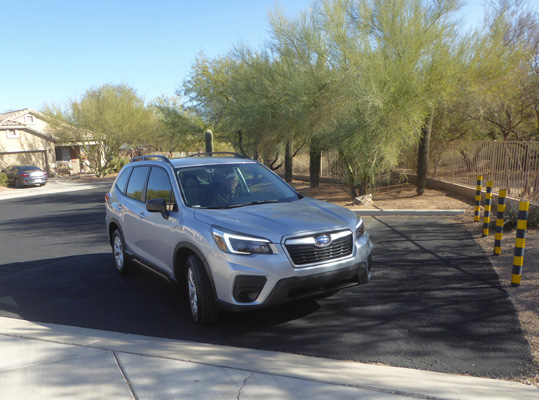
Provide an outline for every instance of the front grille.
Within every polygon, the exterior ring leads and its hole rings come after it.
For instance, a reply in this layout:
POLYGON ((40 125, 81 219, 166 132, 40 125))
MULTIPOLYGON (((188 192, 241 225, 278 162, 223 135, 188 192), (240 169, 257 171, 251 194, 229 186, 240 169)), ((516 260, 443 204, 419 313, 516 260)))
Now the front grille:
POLYGON ((351 255, 353 250, 353 234, 348 230, 345 236, 337 235, 338 237, 332 240, 331 244, 325 247, 318 247, 314 245, 314 241, 314 237, 291 240, 292 243, 285 243, 286 248, 292 260, 295 265, 303 265, 326 262, 351 255), (312 243, 296 243, 302 241, 306 242, 311 241, 312 243))

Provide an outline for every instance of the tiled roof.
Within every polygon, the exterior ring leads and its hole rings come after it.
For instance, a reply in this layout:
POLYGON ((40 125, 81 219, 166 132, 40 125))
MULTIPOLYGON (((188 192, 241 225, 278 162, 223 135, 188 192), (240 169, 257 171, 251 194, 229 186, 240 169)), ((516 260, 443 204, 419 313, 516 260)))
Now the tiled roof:
POLYGON ((0 114, 0 129, 15 128, 24 129, 34 134, 42 137, 49 140, 55 141, 59 140, 52 134, 44 131, 38 130, 24 123, 19 121, 15 121, 15 119, 23 115, 28 114, 33 114, 42 117, 42 114, 36 111, 29 108, 19 110, 6 113, 0 114))
POLYGON ((24 127, 25 125, 25 124, 20 122, 9 119, 0 119, 0 126, 20 126, 24 127))
POLYGON ((0 120, 7 119, 15 119, 20 116, 27 114, 41 115, 41 113, 30 108, 24 108, 26 109, 17 110, 5 113, 1 113, 0 116, 0 120))

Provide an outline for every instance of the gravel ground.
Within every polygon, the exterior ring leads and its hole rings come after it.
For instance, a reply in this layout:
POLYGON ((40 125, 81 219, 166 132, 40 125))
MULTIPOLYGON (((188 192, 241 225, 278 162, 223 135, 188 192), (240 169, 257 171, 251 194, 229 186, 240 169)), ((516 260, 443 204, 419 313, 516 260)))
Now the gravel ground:
POLYGON ((532 384, 539 387, 539 262, 539 231, 528 231, 526 237, 526 244, 524 254, 524 261, 521 284, 517 287, 511 287, 511 283, 515 237, 515 231, 504 233, 504 238, 502 242, 502 254, 498 256, 493 255, 494 241, 494 235, 492 231, 488 237, 482 237, 482 224, 478 222, 473 223, 473 213, 469 212, 465 216, 457 218, 459 222, 465 225, 469 232, 481 246, 496 272, 502 285, 510 298, 517 312, 523 332, 530 345, 535 364, 537 368, 535 376, 521 378, 521 382, 532 384))

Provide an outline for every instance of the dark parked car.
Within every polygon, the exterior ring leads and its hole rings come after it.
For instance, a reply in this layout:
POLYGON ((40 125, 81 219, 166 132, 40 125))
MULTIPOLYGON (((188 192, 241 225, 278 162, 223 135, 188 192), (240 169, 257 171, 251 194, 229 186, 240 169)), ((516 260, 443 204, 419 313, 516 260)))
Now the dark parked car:
POLYGON ((15 187, 32 186, 44 186, 48 181, 47 173, 41 169, 37 167, 33 166, 9 166, 3 171, 7 176, 8 184, 14 185, 15 187))

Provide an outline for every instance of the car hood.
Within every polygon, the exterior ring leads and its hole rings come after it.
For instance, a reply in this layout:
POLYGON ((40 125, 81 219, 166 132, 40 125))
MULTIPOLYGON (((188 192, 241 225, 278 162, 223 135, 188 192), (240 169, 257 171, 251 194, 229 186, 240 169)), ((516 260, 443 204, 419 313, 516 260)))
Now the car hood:
POLYGON ((195 209, 195 216, 199 221, 226 229, 242 233, 265 238, 277 243, 281 242, 283 236, 312 231, 326 231, 336 229, 349 229, 354 231, 357 223, 357 217, 355 213, 343 207, 315 199, 305 197, 297 201, 289 202, 250 205, 242 207, 222 209, 195 209))

